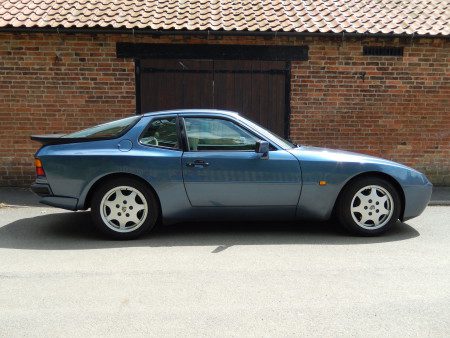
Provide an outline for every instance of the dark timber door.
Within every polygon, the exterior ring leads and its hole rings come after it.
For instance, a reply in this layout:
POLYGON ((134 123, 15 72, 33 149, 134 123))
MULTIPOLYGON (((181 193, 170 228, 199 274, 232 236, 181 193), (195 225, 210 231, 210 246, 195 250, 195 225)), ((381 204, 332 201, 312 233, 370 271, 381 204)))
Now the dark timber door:
POLYGON ((207 108, 224 109, 236 111, 268 128, 279 135, 286 135, 287 131, 288 101, 288 63, 284 61, 253 61, 231 60, 140 60, 140 96, 141 112, 148 112, 168 109, 189 108, 207 108))

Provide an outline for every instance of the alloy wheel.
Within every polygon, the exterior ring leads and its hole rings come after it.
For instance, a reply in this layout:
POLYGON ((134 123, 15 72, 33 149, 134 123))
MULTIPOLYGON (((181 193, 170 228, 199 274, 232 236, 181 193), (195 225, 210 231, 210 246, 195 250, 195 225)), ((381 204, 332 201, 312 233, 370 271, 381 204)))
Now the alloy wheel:
POLYGON ((389 222, 393 214, 394 208, 394 203, 391 194, 383 187, 376 185, 370 185, 360 189, 354 196, 350 204, 351 216, 357 225, 365 229, 372 230, 379 229, 389 222))
POLYGON ((100 214, 103 221, 108 227, 116 232, 124 233, 133 231, 139 228, 145 221, 148 215, 148 204, 143 194, 135 188, 128 186, 119 186, 113 188, 106 193, 103 197, 100 204, 100 214))

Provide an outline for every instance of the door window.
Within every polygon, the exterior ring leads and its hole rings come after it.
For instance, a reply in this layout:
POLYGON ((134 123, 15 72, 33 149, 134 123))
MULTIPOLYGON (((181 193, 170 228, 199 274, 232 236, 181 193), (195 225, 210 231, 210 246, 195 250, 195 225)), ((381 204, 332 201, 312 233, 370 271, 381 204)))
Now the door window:
POLYGON ((185 122, 189 151, 254 151, 256 143, 258 139, 253 135, 233 122, 226 120, 214 118, 185 118, 185 122))
POLYGON ((162 147, 178 149, 179 148, 177 132, 176 123, 176 117, 171 117, 167 118, 164 118, 153 120, 147 128, 143 134, 140 139, 140 143, 145 145, 162 147))

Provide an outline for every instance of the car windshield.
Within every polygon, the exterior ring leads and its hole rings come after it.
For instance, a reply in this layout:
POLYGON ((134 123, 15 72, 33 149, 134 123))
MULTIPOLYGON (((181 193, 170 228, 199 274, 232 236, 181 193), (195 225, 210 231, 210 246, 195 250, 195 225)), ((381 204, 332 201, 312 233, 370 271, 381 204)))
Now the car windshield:
POLYGON ((134 116, 130 117, 95 126, 90 128, 79 131, 61 136, 64 138, 113 138, 118 136, 140 119, 140 116, 134 116))
POLYGON ((290 149, 295 148, 298 146, 291 142, 277 135, 261 126, 256 123, 244 118, 242 119, 246 121, 244 122, 257 131, 261 134, 268 137, 268 138, 275 139, 277 144, 283 148, 286 149, 290 149))

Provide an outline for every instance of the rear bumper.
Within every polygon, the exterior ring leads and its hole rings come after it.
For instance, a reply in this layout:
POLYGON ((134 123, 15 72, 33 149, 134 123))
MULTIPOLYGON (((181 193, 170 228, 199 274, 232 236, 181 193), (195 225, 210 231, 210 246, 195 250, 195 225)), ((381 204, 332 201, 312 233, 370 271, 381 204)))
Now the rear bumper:
POLYGON ((43 204, 65 209, 70 210, 77 210, 77 206, 78 200, 77 198, 57 196, 54 196, 52 191, 49 185, 45 183, 36 182, 32 184, 31 189, 35 194, 42 198, 38 201, 43 204))
POLYGON ((427 184, 422 185, 408 186, 404 187, 405 199, 405 208, 403 217, 403 221, 405 221, 418 216, 422 213, 428 204, 431 198, 432 190, 433 185, 429 182, 425 183, 427 184))
POLYGON ((36 182, 31 185, 31 190, 37 195, 41 197, 48 196, 52 196, 53 194, 51 190, 49 184, 39 183, 36 182))

